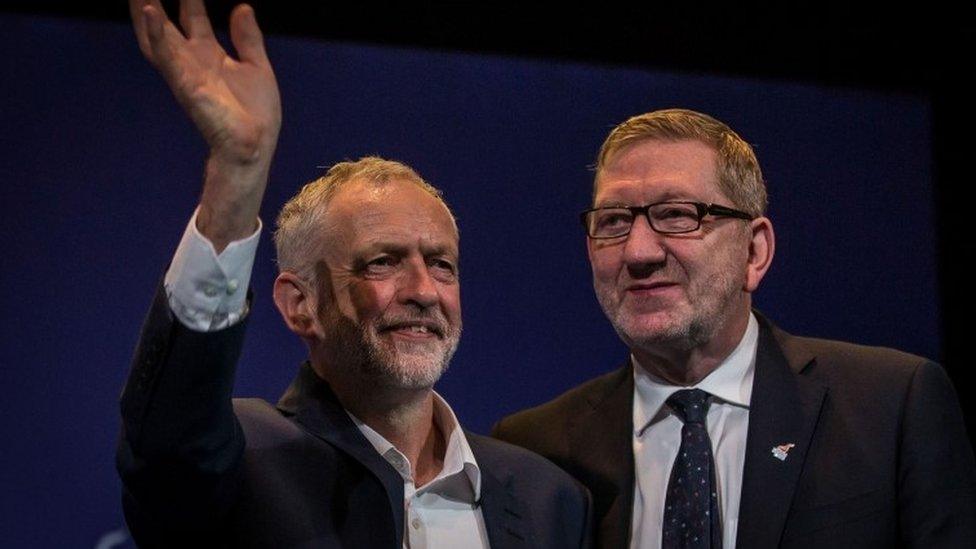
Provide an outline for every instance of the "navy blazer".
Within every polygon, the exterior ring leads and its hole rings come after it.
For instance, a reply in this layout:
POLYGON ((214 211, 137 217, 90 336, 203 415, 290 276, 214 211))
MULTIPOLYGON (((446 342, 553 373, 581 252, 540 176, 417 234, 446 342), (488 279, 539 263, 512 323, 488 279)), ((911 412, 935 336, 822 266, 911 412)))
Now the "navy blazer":
MULTIPOLYGON (((404 529, 403 479, 398 472, 379 455, 349 418, 327 384, 305 364, 276 407, 260 399, 231 399, 233 379, 247 321, 213 333, 192 332, 174 319, 161 288, 149 313, 121 401, 123 428, 116 462, 124 484, 123 505, 130 531, 140 546, 401 548, 404 529)), ((480 506, 492 548, 573 548, 589 546, 590 505, 587 490, 552 463, 519 447, 465 432, 482 474, 480 506)))
MULTIPOLYGON (((736 546, 741 549, 766 548, 808 548, 976 547, 976 465, 953 388, 941 367, 924 359, 894 350, 790 336, 758 314, 760 329, 748 429, 736 546), (795 444, 784 461, 776 458, 771 449, 785 443, 795 444)), ((584 483, 593 494, 597 545, 602 548, 628 548, 634 492, 633 421, 634 376, 629 362, 624 367, 586 383, 541 406, 505 418, 495 426, 493 435, 545 455, 584 483)))

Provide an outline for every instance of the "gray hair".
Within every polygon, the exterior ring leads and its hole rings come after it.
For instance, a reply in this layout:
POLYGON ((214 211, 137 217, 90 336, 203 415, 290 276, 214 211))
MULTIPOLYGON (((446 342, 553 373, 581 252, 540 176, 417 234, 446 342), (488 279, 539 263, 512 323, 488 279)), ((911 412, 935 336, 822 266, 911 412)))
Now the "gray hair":
MULTIPOLYGON (((599 152, 596 165, 596 178, 614 155, 627 146, 645 140, 658 140, 671 141, 687 139, 697 140, 713 148, 718 155, 717 180, 719 189, 728 196, 735 206, 754 216, 764 215, 768 202, 767 191, 758 161, 751 146, 723 122, 705 114, 685 109, 666 109, 634 116, 615 127, 607 137, 599 152)), ((596 181, 594 181, 594 197, 596 190, 596 181)))
POLYGON ((284 205, 277 218, 274 236, 279 271, 292 272, 310 281, 314 281, 316 276, 314 265, 320 254, 324 225, 324 217, 328 206, 341 187, 354 180, 363 180, 380 185, 395 180, 405 180, 415 184, 442 203, 448 211, 457 234, 457 226, 453 214, 443 199, 441 191, 429 184, 410 167, 403 163, 374 156, 367 156, 355 161, 340 162, 331 167, 325 175, 308 183, 284 205))

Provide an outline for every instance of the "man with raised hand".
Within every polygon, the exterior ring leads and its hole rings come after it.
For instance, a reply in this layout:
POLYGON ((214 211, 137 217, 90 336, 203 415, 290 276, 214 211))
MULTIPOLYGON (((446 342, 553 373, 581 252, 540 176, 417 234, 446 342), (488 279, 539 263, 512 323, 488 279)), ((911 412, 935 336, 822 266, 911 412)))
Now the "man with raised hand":
POLYGON ((501 420, 493 434, 549 457, 586 485, 593 493, 597 544, 604 548, 685 548, 858 547, 972 547, 976 537, 976 469, 955 393, 943 370, 928 360, 896 351, 788 335, 752 308, 752 296, 771 265, 775 245, 764 180, 752 148, 725 124, 703 113, 670 108, 635 116, 613 129, 598 154, 591 207, 581 215, 597 300, 631 354, 623 367, 588 382, 543 405, 501 420))
POLYGON ((121 402, 123 425, 117 460, 124 486, 123 503, 131 532, 140 546, 321 547, 580 547, 588 544, 589 495, 577 482, 549 462, 522 449, 463 431, 449 406, 433 389, 455 350, 461 334, 457 226, 440 193, 404 164, 374 157, 339 163, 288 201, 279 216, 275 236, 280 271, 272 295, 285 322, 307 345, 310 357, 276 407, 257 399, 231 399, 233 378, 247 320, 247 288, 261 224, 257 217, 280 127, 281 111, 277 87, 251 7, 238 5, 230 16, 230 36, 239 58, 229 57, 216 41, 201 0, 182 0, 178 29, 156 0, 131 0, 130 7, 140 48, 161 74, 210 146, 203 192, 147 318, 121 402))

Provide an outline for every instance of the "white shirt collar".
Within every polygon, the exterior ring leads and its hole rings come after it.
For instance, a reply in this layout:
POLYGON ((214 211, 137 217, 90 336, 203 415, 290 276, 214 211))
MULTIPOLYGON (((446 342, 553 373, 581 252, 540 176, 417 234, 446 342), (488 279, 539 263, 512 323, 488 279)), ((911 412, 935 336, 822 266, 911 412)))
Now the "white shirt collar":
POLYGON ((648 372, 640 366, 635 357, 631 356, 633 364, 635 388, 633 415, 635 435, 640 436, 649 424, 664 417, 662 407, 671 394, 679 390, 689 388, 698 388, 728 404, 749 409, 751 398, 759 331, 758 323, 754 315, 750 312, 746 330, 737 346, 716 369, 697 384, 691 387, 675 386, 648 372))
MULTIPOLYGON (((480 500, 481 477, 480 470, 462 429, 453 411, 448 404, 435 390, 433 400, 434 422, 447 438, 443 466, 436 478, 417 491, 436 491, 475 502, 480 500), (465 480, 462 486, 457 486, 459 478, 465 480)), ((347 410, 346 412, 373 447, 399 472, 406 482, 413 486, 411 465, 405 455, 384 437, 347 410)))

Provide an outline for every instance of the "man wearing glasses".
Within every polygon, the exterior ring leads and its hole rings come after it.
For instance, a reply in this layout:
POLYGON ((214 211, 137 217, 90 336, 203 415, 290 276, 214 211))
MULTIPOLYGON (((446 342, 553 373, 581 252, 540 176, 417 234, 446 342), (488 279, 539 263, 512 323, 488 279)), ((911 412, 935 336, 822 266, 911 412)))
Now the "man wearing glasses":
POLYGON ((592 208, 582 214, 596 295, 608 319, 632 353, 624 367, 590 381, 544 405, 507 417, 496 426, 495 435, 533 450, 555 461, 589 487, 594 497, 598 546, 646 548, 887 547, 970 547, 976 537, 976 468, 954 390, 941 367, 927 360, 892 350, 790 336, 751 308, 751 297, 771 264, 776 244, 771 220, 764 216, 768 200, 760 168, 751 147, 724 123, 697 112, 673 108, 632 117, 611 131, 598 156, 592 208))

